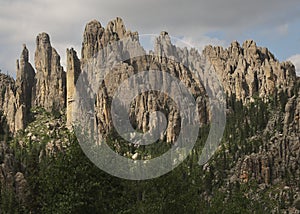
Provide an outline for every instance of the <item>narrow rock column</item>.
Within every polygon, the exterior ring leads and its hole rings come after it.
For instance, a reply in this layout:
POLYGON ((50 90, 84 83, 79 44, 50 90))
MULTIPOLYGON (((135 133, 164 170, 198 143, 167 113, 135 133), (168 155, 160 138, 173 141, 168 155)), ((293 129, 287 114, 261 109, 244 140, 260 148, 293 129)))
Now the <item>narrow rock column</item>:
POLYGON ((42 33, 37 36, 36 43, 35 61, 36 73, 36 83, 34 92, 33 102, 34 106, 38 107, 42 107, 49 112, 54 111, 59 111, 63 110, 65 106, 66 96, 66 75, 60 63, 60 57, 55 49, 51 45, 49 35, 45 33, 42 33))
POLYGON ((76 82, 79 76, 81 71, 80 66, 80 60, 78 59, 76 51, 73 48, 69 49, 71 50, 67 49, 67 96, 67 112, 66 110, 67 118, 67 125, 70 129, 72 126, 72 116, 74 100, 74 93, 76 92, 75 88, 76 86, 76 82))
POLYGON ((31 105, 32 94, 32 90, 34 85, 34 80, 35 74, 34 70, 32 66, 29 62, 29 52, 24 43, 22 52, 19 60, 17 60, 17 72, 16 87, 15 104, 16 108, 15 119, 15 132, 17 131, 25 128, 27 122, 28 122, 31 105))

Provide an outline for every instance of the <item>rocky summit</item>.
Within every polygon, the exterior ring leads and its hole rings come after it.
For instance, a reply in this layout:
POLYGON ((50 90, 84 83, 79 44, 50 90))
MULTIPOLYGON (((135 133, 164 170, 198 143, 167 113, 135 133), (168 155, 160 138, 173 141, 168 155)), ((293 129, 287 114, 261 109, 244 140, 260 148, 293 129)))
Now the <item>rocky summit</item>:
MULTIPOLYGON (((140 213, 163 213, 171 201, 178 201, 187 206, 174 209, 183 213, 198 213, 196 207, 200 204, 203 209, 200 213, 212 213, 221 211, 227 213, 233 212, 278 213, 300 213, 300 78, 296 76, 295 67, 291 62, 280 62, 266 47, 260 47, 252 40, 248 40, 241 44, 234 40, 228 48, 207 46, 201 52, 193 48, 180 48, 173 44, 169 34, 163 31, 155 40, 153 50, 147 52, 140 43, 138 33, 128 30, 120 17, 108 23, 105 28, 98 20, 93 20, 85 25, 80 60, 75 49, 71 47, 66 47, 66 69, 62 67, 59 54, 51 44, 49 34, 42 32, 36 38, 36 47, 33 67, 29 61, 29 51, 25 44, 16 66, 16 79, 0 73, 0 124, 1 138, 0 149, 1 213, 11 212, 13 202, 17 211, 33 213, 48 212, 76 212, 81 209, 103 212, 131 213, 135 211, 127 204, 134 204, 135 209, 140 209, 139 203, 149 208, 140 213), (167 125, 155 144, 161 146, 157 149, 124 143, 116 131, 112 119, 111 107, 114 96, 120 85, 125 82, 124 87, 143 89, 143 80, 138 78, 130 83, 125 81, 142 71, 158 71, 169 73, 186 87, 196 102, 200 131, 196 145, 192 153, 179 169, 154 181, 133 183, 114 179, 106 174, 94 173, 95 169, 76 146, 78 143, 73 133, 75 102, 77 90, 76 84, 81 75, 87 83, 92 83, 102 74, 106 74, 99 82, 95 99, 92 103, 95 108, 95 126, 97 130, 115 152, 128 158, 148 160, 156 156, 175 143, 180 133, 182 125, 180 110, 174 101, 167 94, 151 91, 141 93, 131 101, 128 116, 132 127, 140 133, 145 133, 160 125, 162 121, 151 120, 152 113, 159 111, 165 115, 167 125), (225 97, 227 121, 221 143, 213 157, 203 166, 199 167, 196 160, 204 145, 212 119, 214 101, 210 96, 219 97, 223 93, 225 97), (116 204, 108 202, 102 196, 109 193, 113 200, 122 196, 119 202, 125 208, 120 210, 116 204), (85 183, 80 179, 86 179, 85 175, 95 176, 89 183, 85 183), (126 195, 123 190, 130 193, 130 203, 122 201, 126 195), (99 65, 100 69, 92 73, 91 65, 99 65), (72 173, 79 180, 74 181, 68 172, 72 173), (78 192, 74 194, 73 184, 78 186, 78 192), (92 189, 99 199, 92 198, 92 189), (185 194, 179 199, 184 188, 185 194), (114 185, 121 188, 110 189, 114 185), (101 66, 105 64, 103 73, 101 66), (5 200, 9 196, 12 201, 5 200)), ((168 88, 170 93, 176 95, 175 85, 166 85, 166 75, 157 74, 154 78, 156 83, 168 88)), ((87 84, 87 92, 91 86, 87 84)))
POLYGON ((60 57, 56 51, 51 45, 49 35, 45 33, 42 33, 37 36, 36 41, 35 62, 36 74, 33 98, 33 106, 41 106, 49 111, 61 111, 65 107, 66 97, 66 75, 63 68, 60 64, 60 57))

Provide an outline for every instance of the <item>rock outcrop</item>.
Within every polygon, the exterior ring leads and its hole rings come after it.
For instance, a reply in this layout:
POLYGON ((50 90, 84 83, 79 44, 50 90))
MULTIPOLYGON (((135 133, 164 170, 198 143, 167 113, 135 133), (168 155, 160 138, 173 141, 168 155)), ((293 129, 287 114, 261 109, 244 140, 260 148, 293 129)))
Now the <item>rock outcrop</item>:
MULTIPOLYGON (((75 86, 77 78, 83 70, 87 70, 90 60, 100 58, 101 63, 108 66, 110 62, 119 62, 108 68, 107 75, 102 83, 96 98, 96 112, 98 127, 101 132, 110 133, 113 129, 110 112, 110 103, 113 95, 120 83, 139 71, 158 70, 168 72, 180 80, 189 90, 196 99, 199 108, 200 120, 201 124, 207 124, 210 119, 210 109, 206 93, 208 88, 211 93, 217 93, 213 87, 217 87, 214 80, 207 78, 211 74, 205 70, 205 63, 209 62, 216 73, 227 94, 232 95, 246 103, 256 96, 266 99, 271 95, 281 90, 287 90, 289 95, 296 78, 294 66, 288 62, 281 63, 265 48, 258 47, 252 40, 246 41, 242 46, 236 42, 232 43, 229 48, 215 47, 209 46, 205 48, 202 55, 195 49, 179 48, 173 45, 167 32, 162 32, 155 42, 154 50, 147 54, 139 42, 138 33, 127 30, 121 18, 117 18, 103 27, 96 19, 87 24, 84 31, 81 54, 82 58, 79 60, 74 49, 67 50, 67 74, 60 64, 60 57, 56 51, 51 45, 49 35, 45 33, 38 34, 36 41, 35 63, 36 73, 28 61, 28 51, 25 46, 17 66, 17 80, 8 84, 2 91, 1 109, 11 132, 24 128, 31 107, 41 107, 49 111, 63 111, 66 106, 67 123, 71 126, 75 86), (205 62, 200 58, 206 58, 205 62)), ((165 95, 150 93, 142 93, 132 103, 132 109, 129 114, 134 127, 145 132, 149 129, 149 114, 168 104, 169 108, 166 114, 168 125, 165 137, 168 142, 174 141, 179 125, 179 114, 175 105, 170 102, 165 95)))
POLYGON ((236 173, 241 182, 247 183, 251 180, 268 185, 279 183, 283 178, 287 178, 292 175, 296 178, 300 178, 300 169, 299 165, 300 155, 300 111, 300 91, 297 97, 296 95, 288 99, 283 113, 279 112, 275 112, 276 118, 271 119, 263 133, 258 136, 251 137, 254 139, 263 137, 264 140, 260 140, 261 144, 258 152, 247 155, 237 161, 236 167, 232 171, 236 173), (282 123, 282 131, 277 131, 275 125, 282 123), (274 132, 273 136, 269 137, 264 136, 274 132))
POLYGON ((131 33, 130 31, 126 31, 126 29, 122 19, 118 17, 116 19, 111 21, 107 24, 106 28, 102 27, 101 23, 97 20, 93 20, 86 25, 83 36, 82 49, 81 54, 83 63, 87 60, 97 56, 100 50, 106 47, 110 42, 117 41, 124 38, 137 33, 131 33))
POLYGON ((40 107, 44 108, 48 111, 57 111, 59 112, 64 110, 66 101, 66 76, 60 63, 60 58, 55 49, 51 47, 49 36, 46 33, 38 34, 37 41, 37 49, 35 55, 35 62, 37 73, 35 73, 34 69, 29 62, 29 52, 25 44, 24 46, 19 60, 17 60, 17 74, 16 81, 2 74, 1 75, 1 96, 0 107, 3 117, 6 117, 0 121, 5 121, 6 125, 2 126, 7 126, 10 133, 14 134, 19 130, 23 130, 30 119, 30 109, 33 107, 40 107))
MULTIPOLYGON (((86 25, 84 33, 84 39, 82 49, 81 70, 86 72, 88 77, 89 73, 88 66, 91 66, 94 58, 106 65, 110 65, 110 61, 114 63, 112 66, 108 66, 108 71, 96 97, 96 104, 95 108, 96 112, 98 130, 103 134, 109 134, 113 129, 111 117, 111 100, 119 85, 131 76, 141 71, 154 70, 158 70, 168 72, 183 82, 195 97, 199 97, 199 111, 202 124, 207 123, 207 118, 206 103, 203 97, 205 93, 203 87, 194 74, 184 65, 174 60, 173 54, 176 54, 176 47, 170 43, 170 38, 166 32, 163 32, 156 42, 155 52, 148 56, 140 44, 138 38, 138 34, 127 31, 121 18, 109 22, 105 29, 99 22, 94 20, 86 25)), ((164 94, 149 92, 141 93, 133 102, 129 114, 133 127, 144 132, 150 129, 150 123, 149 116, 153 111, 163 110, 163 107, 168 105, 168 109, 165 113, 168 120, 168 126, 164 135, 160 138, 169 142, 174 142, 180 129, 180 119, 179 112, 174 103, 164 94)), ((73 76, 75 71, 72 69, 74 62, 68 59, 69 64, 67 73, 73 76)), ((164 83, 164 76, 156 78, 164 83)), ((68 109, 67 114, 69 118, 71 114, 68 109)), ((134 84, 138 85, 142 82, 135 82, 134 84)), ((73 79, 69 83, 74 84, 73 79)), ((68 92, 68 100, 71 95, 68 92)), ((74 88, 72 85, 67 88, 74 88)), ((89 83, 92 82, 91 76, 89 83)))
POLYGON ((32 98, 32 92, 34 84, 35 72, 33 68, 29 62, 29 53, 25 45, 21 55, 20 60, 21 61, 17 61, 17 75, 16 82, 17 92, 21 95, 20 100, 20 102, 25 104, 24 105, 26 106, 26 111, 28 114, 31 106, 32 98))
POLYGON ((35 72, 33 68, 29 62, 29 53, 25 45, 24 46, 20 59, 20 61, 17 61, 17 69, 16 90, 17 101, 19 104, 20 108, 17 112, 15 120, 16 126, 16 130, 24 129, 29 119, 32 100, 32 95, 34 84, 35 72))
POLYGON ((30 112, 32 96, 32 90, 34 83, 34 79, 35 73, 31 65, 28 60, 29 58, 29 52, 24 44, 23 50, 20 57, 20 60, 17 60, 17 77, 16 81, 7 77, 5 78, 2 74, 1 88, 2 94, 1 105, 2 113, 5 117, 7 125, 11 133, 14 133, 19 130, 24 129, 28 121, 30 112))
MULTIPOLYGON (((229 48, 207 46, 204 50, 202 56, 194 49, 189 50, 185 48, 181 49, 173 45, 167 32, 162 32, 155 42, 154 52, 147 54, 141 46, 138 40, 138 34, 130 31, 126 29, 122 19, 118 18, 108 23, 105 29, 98 21, 94 20, 87 24, 84 30, 81 57, 81 70, 87 69, 86 65, 90 65, 92 59, 101 58, 103 64, 107 65, 109 61, 114 61, 119 62, 119 65, 115 66, 108 72, 104 81, 101 85, 99 92, 96 99, 96 113, 98 125, 98 130, 103 133, 108 133, 112 131, 112 127, 110 111, 110 101, 119 84, 134 74, 140 71, 151 70, 162 70, 170 73, 181 81, 191 92, 197 101, 199 107, 200 119, 201 124, 207 124, 210 118, 209 106, 204 88, 209 88, 211 93, 217 93, 218 87, 205 69, 206 64, 209 63, 212 67, 213 72, 215 71, 226 93, 230 96, 234 96, 239 99, 244 103, 252 101, 255 96, 259 97, 266 100, 277 91, 291 89, 296 79, 295 70, 294 66, 288 62, 281 63, 265 48, 258 47, 253 41, 249 40, 244 42, 242 46, 237 42, 233 42, 229 48), (134 54, 127 49, 134 50, 138 50, 139 54, 134 54), (140 57, 133 57, 136 55, 140 57)), ((158 106, 163 106, 167 103, 172 106, 166 99, 157 94, 149 93, 144 93, 134 100, 132 104, 134 110, 130 113, 131 123, 138 129, 144 132, 149 130, 149 113, 158 110, 158 106)), ((174 129, 178 129, 178 112, 171 108, 167 115, 168 121, 168 126, 165 137, 168 142, 172 142, 176 138, 174 129)), ((70 112, 67 110, 68 117, 70 118, 70 112)), ((71 93, 67 95, 72 99, 71 93)), ((69 75, 74 75, 72 70, 69 75)), ((71 86, 71 90, 75 87, 71 86)), ((75 62, 70 61, 71 64, 75 62)))
POLYGON ((203 53, 209 58, 217 73, 221 82, 222 82, 225 90, 229 95, 235 95, 237 99, 241 99, 244 103, 250 100, 255 96, 265 99, 274 94, 276 90, 279 90, 283 88, 290 88, 294 84, 296 79, 295 68, 290 62, 285 62, 281 63, 275 58, 273 54, 269 52, 267 48, 257 47, 256 43, 251 40, 246 40, 241 47, 237 41, 231 43, 229 48, 225 49, 221 47, 216 47, 208 46, 204 49, 203 53))
POLYGON ((42 33, 37 36, 36 41, 35 63, 36 71, 35 81, 36 81, 34 90, 33 101, 33 106, 45 108, 48 111, 60 111, 65 108, 66 98, 66 75, 63 68, 60 64, 60 57, 55 49, 51 45, 49 35, 45 33, 42 33))
POLYGON ((67 108, 66 112, 67 114, 67 125, 70 126, 72 125, 72 116, 74 100, 74 94, 76 90, 75 88, 76 82, 81 72, 80 64, 80 60, 78 59, 76 51, 73 48, 69 49, 71 50, 67 49, 67 71, 66 76, 67 84, 66 82, 67 94, 67 98, 66 102, 67 108))
POLYGON ((3 130, 7 135, 10 131, 10 133, 14 133, 16 131, 15 126, 15 120, 17 109, 16 89, 15 85, 15 81, 11 78, 10 77, 3 74, 0 74, 1 88, 1 97, 0 102, 1 100, 1 109, 2 113, 1 124, 3 130))

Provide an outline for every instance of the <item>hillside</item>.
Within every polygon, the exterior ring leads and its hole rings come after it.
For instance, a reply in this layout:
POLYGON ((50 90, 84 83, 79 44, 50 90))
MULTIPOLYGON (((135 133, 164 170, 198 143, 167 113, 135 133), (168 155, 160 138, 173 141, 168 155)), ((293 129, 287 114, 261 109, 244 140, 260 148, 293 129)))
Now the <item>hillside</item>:
POLYGON ((67 71, 61 66, 60 57, 50 41, 50 36, 46 33, 39 34, 36 39, 34 68, 29 61, 29 52, 25 45, 17 62, 17 80, 0 73, 0 137, 0 174, 1 188, 0 213, 172 213, 300 213, 300 78, 296 76, 295 67, 291 62, 279 62, 267 48, 257 46, 254 41, 248 40, 241 44, 235 41, 227 48, 208 46, 201 52, 194 49, 176 47, 167 32, 163 32, 155 39, 153 50, 148 53, 140 43, 138 33, 127 30, 121 18, 115 18, 104 27, 96 19, 85 25, 80 60, 73 48, 67 49, 67 71), (173 170, 156 178, 128 180, 116 177, 98 168, 82 146, 80 130, 86 138, 92 130, 97 130, 96 136, 105 141, 113 151, 131 161, 148 161, 165 153, 182 139, 188 140, 195 138, 195 144, 187 154, 178 154, 187 158, 173 170), (209 130, 218 123, 220 128, 212 134, 222 134, 220 139, 214 137, 210 148, 205 145, 210 136, 209 130), (186 104, 189 97, 194 99, 196 110, 191 115, 186 104), (198 164, 202 152, 212 157, 202 165, 198 164), (197 122, 197 134, 182 121, 197 122), (120 94, 116 112, 113 107, 116 92, 120 94), (114 120, 126 124, 119 129, 115 125, 114 120), (142 145, 148 138, 156 142, 150 145, 142 145), (165 88, 164 94, 158 90, 150 91, 149 88, 165 88), (87 115, 89 109, 96 109, 92 116, 87 115), (182 90, 176 91, 179 84, 188 90, 182 90), (165 119, 159 117, 158 111, 163 112, 165 119), (226 121, 221 118, 223 110, 226 115, 226 121), (182 137, 181 133, 188 133, 188 137, 182 137), (92 117, 91 127, 86 127, 92 117), (137 96, 132 95, 135 90, 139 92, 137 96), (169 75, 177 80, 169 79, 169 75), (131 102, 126 106, 128 98, 131 102), (219 124, 224 122, 224 128, 219 124), (154 75, 147 76, 147 72, 154 75))

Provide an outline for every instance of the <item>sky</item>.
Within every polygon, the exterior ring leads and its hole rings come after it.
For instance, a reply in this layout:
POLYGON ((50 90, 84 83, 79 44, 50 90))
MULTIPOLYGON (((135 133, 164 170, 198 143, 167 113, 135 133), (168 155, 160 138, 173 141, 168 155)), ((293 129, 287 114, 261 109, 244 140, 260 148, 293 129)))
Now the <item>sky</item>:
POLYGON ((253 39, 260 46, 266 47, 281 61, 290 60, 295 64, 298 76, 300 76, 300 0, 189 0, 111 0, 107 1, 99 0, 72 1, 68 0, 0 0, 0 69, 15 77, 16 61, 19 57, 22 49, 22 44, 26 44, 30 52, 30 60, 34 67, 35 37, 41 32, 47 32, 50 36, 52 45, 61 56, 63 67, 65 63, 66 48, 74 47, 80 55, 83 31, 86 23, 94 19, 99 20, 103 26, 116 17, 122 18, 127 28, 140 34, 158 34, 162 31, 167 31, 171 36, 181 38, 200 50, 207 44, 227 46, 235 39, 241 43, 247 39, 253 39))

